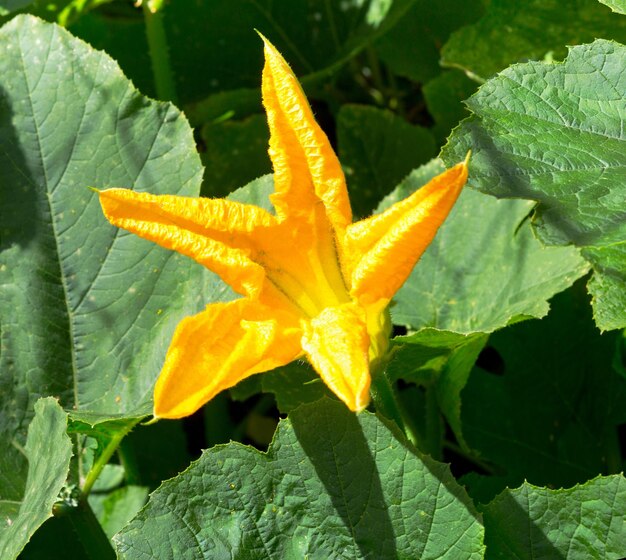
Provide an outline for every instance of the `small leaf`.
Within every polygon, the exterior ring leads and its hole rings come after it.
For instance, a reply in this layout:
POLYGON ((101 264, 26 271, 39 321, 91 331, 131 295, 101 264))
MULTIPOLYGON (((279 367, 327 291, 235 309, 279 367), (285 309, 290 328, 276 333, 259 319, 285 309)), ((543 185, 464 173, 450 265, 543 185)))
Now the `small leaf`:
MULTIPOLYGON (((394 323, 405 325, 416 330, 427 327, 467 334, 477 332, 491 332, 521 317, 540 317, 546 314, 549 308, 547 301, 554 294, 566 288, 587 271, 587 266, 574 248, 545 248, 534 238, 526 217, 533 205, 524 201, 501 201, 465 188, 451 212, 405 284, 396 295, 391 310, 394 323)), ((413 172, 379 207, 378 212, 416 190, 444 168, 439 160, 434 161, 413 172)), ((470 163, 470 181, 473 167, 470 163)))
POLYGON ((148 496, 148 487, 130 485, 118 488, 105 495, 99 494, 89 496, 89 503, 93 510, 105 533, 109 539, 126 525, 138 512, 146 503, 148 496))
POLYGON ((4 560, 12 560, 16 558, 34 533, 52 514, 52 507, 57 500, 68 475, 70 459, 72 455, 72 444, 66 433, 67 417, 55 399, 49 397, 38 400, 35 404, 33 421, 29 425, 25 448, 22 449, 17 442, 4 439, 0 442, 3 448, 0 452, 0 520, 0 557, 4 560), (21 461, 27 461, 27 472, 23 469, 16 473, 5 469, 11 464, 16 465, 21 461), (24 454, 16 461, 14 456, 20 453, 24 454))
POLYGON ((387 373, 391 380, 403 379, 425 387, 433 387, 436 392, 438 405, 453 430, 458 441, 467 449, 462 433, 461 416, 461 392, 465 386, 478 355, 486 343, 489 336, 481 333, 466 335, 426 328, 409 336, 397 337, 393 341, 396 348, 393 358, 387 368, 387 373))
POLYGON ((567 558, 594 558, 610 560, 620 560, 626 556, 626 529, 624 522, 626 515, 626 480, 622 474, 604 477, 598 477, 584 484, 568 489, 555 490, 537 487, 525 482, 520 488, 504 491, 488 505, 483 507, 487 552, 485 560, 513 560, 567 558))
POLYGON ((336 558, 341 557, 478 559, 483 557, 482 530, 480 520, 462 488, 456 484, 447 467, 415 452, 396 431, 367 411, 357 415, 350 413, 342 403, 324 400, 298 408, 280 423, 274 440, 266 454, 238 444, 218 446, 208 451, 186 471, 153 493, 146 507, 114 539, 120 559, 136 558, 142 554, 179 560, 224 557, 235 558, 336 558))
POLYGON ((468 185, 501 198, 527 198, 538 202, 533 218, 536 233, 544 243, 552 245, 576 244, 594 269, 594 278, 588 287, 594 296, 594 313, 600 329, 612 329, 626 326, 626 258, 626 142, 623 135, 623 93, 626 89, 624 66, 626 47, 609 41, 598 40, 591 44, 573 47, 564 62, 556 64, 530 63, 513 66, 488 82, 467 103, 474 115, 455 131, 441 155, 447 164, 456 163, 471 147, 472 151, 468 185))

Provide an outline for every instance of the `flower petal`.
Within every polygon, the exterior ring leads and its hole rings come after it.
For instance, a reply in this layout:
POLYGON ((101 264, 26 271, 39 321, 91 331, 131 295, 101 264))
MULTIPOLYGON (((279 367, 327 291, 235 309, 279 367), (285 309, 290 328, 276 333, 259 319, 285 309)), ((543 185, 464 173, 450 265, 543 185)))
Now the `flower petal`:
POLYGON ((303 328, 302 347, 311 363, 327 386, 353 411, 361 411, 369 404, 370 373, 369 368, 369 352, 370 340, 368 336, 364 310, 357 304, 349 303, 340 306, 327 308, 310 321, 302 321, 303 328))
POLYGON ((215 272, 238 293, 254 296, 260 292, 264 277, 264 270, 249 257, 254 243, 252 239, 254 230, 276 224, 275 216, 258 207, 220 199, 193 198, 170 195, 155 195, 124 189, 110 189, 99 192, 101 205, 108 220, 113 224, 154 242, 188 256, 215 272))
POLYGON ((154 391, 154 416, 162 418, 178 418, 190 415, 224 389, 228 389, 247 377, 289 363, 301 354, 299 342, 301 331, 293 319, 274 310, 270 311, 245 298, 227 303, 219 303, 208 306, 206 310, 194 316, 184 319, 177 327, 154 391))
POLYGON ((315 120, 308 102, 295 76, 284 59, 268 40, 262 37, 265 47, 265 62, 262 87, 264 105, 267 113, 270 132, 270 155, 274 168, 275 193, 271 198, 279 218, 299 212, 309 212, 314 203, 313 194, 320 198, 326 207, 326 212, 334 228, 342 232, 352 219, 350 204, 341 166, 326 136, 315 120))
POLYGON ((406 280, 414 266, 434 237, 438 229, 449 213, 467 179, 467 162, 462 162, 436 177, 404 200, 397 203, 382 213, 350 225, 342 241, 342 255, 345 261, 344 266, 351 283, 349 292, 365 305, 381 299, 390 299, 406 280))

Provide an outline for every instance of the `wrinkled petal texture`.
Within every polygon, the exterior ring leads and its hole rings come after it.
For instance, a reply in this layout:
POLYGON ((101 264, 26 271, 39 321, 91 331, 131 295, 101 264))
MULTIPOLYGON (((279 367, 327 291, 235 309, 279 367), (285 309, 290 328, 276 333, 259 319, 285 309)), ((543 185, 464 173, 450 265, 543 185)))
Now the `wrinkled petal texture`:
POLYGON ((380 299, 390 299, 400 288, 448 215, 467 179, 467 167, 465 163, 460 163, 435 178, 404 200, 395 204, 382 213, 350 225, 342 241, 345 273, 349 280, 351 294, 364 304, 373 303, 380 299))
POLYGON ((228 389, 251 375, 287 364, 297 358, 302 352, 300 345, 301 330, 290 318, 275 312, 261 308, 257 303, 246 299, 240 299, 232 302, 212 304, 205 311, 181 321, 176 330, 155 388, 154 399, 154 416, 162 418, 179 418, 190 415, 224 389, 228 389))
POLYGON ((253 232, 258 228, 270 226, 276 222, 273 216, 261 208, 220 199, 193 198, 168 195, 155 195, 123 189, 109 189, 99 193, 102 207, 106 217, 111 223, 167 248, 186 255, 215 272, 236 291, 244 295, 257 296, 260 292, 265 274, 264 270, 249 257, 253 246, 253 232))
POLYGON ((262 85, 263 103, 267 113, 270 132, 270 157, 274 166, 275 194, 271 197, 279 218, 302 212, 308 213, 318 198, 325 204, 328 217, 334 228, 341 231, 353 220, 343 172, 339 162, 325 134, 314 119, 310 106, 297 79, 282 56, 264 37, 265 60, 262 85))
POLYGON ((104 212, 110 223, 190 257, 216 273, 244 298, 232 302, 209 305, 203 312, 183 320, 177 328, 155 388, 154 417, 179 418, 191 414, 217 394, 249 376, 284 365, 305 354, 326 385, 353 411, 361 411, 369 404, 370 367, 387 353, 390 329, 387 305, 405 280, 447 216, 467 178, 467 161, 441 174, 406 199, 378 215, 353 224, 343 172, 326 136, 316 122, 300 85, 284 59, 266 39, 262 94, 271 135, 269 152, 274 168, 275 193, 271 196, 276 216, 256 206, 225 200, 147 194, 116 188, 98 192, 104 212))
POLYGON ((369 368, 369 352, 370 340, 367 330, 365 312, 359 304, 349 303, 338 307, 329 307, 309 322, 303 320, 303 329, 302 346, 310 362, 330 389, 353 411, 357 412, 363 410, 369 402, 370 373, 369 368))

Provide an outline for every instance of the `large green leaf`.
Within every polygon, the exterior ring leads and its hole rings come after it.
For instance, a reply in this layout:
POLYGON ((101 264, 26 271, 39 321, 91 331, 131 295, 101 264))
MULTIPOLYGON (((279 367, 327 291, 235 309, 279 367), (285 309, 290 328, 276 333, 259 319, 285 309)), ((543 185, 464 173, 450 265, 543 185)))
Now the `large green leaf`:
POLYGON ((593 266, 595 274, 589 288, 594 297, 594 313, 599 327, 608 329, 626 326, 626 144, 623 133, 626 47, 609 41, 599 40, 591 44, 573 47, 563 63, 551 64, 532 62, 511 67, 487 83, 467 102, 474 115, 455 131, 442 155, 445 162, 450 164, 462 157, 470 147, 473 151, 468 185, 503 198, 528 198, 538 202, 533 221, 537 233, 546 244, 573 244, 583 249, 582 254, 593 266))
POLYGON ((462 394, 463 404, 461 414, 463 433, 468 444, 485 458, 500 467, 500 474, 509 476, 508 485, 517 485, 525 479, 534 484, 555 487, 568 486, 585 481, 599 474, 615 473, 622 469, 616 426, 626 422, 626 380, 613 369, 613 358, 619 339, 618 333, 600 333, 593 323, 587 295, 582 284, 578 282, 573 288, 553 298, 550 314, 540 321, 525 321, 490 335, 489 346, 501 362, 499 367, 475 368, 462 394))
POLYGON ((338 114, 337 129, 340 158, 347 180, 354 212, 357 217, 369 215, 379 201, 393 189, 412 169, 430 160, 436 153, 435 142, 431 133, 425 128, 412 125, 389 111, 368 106, 352 105, 344 105, 338 114))
POLYGON ((11 560, 15 559, 33 534, 45 520, 52 516, 52 507, 57 500, 68 474, 70 459, 72 455, 72 444, 66 433, 67 423, 67 416, 54 398, 49 397, 38 400, 34 406, 34 416, 28 428, 28 435, 23 449, 17 440, 9 440, 12 434, 5 434, 0 444, 0 507, 0 559, 11 560), (17 465, 21 467, 17 471, 13 470, 17 465))
POLYGON ((452 558, 456 560, 483 558, 481 522, 463 489, 457 485, 446 466, 420 454, 408 445, 399 433, 370 413, 352 414, 342 403, 324 400, 298 408, 280 423, 274 441, 266 454, 238 444, 218 446, 208 451, 185 472, 153 493, 146 508, 114 538, 120 558, 156 557, 176 560, 226 557, 239 559, 268 558, 452 558))
MULTIPOLYGON (((502 201, 465 188, 450 215, 404 285, 396 295, 391 310, 394 322, 415 329, 429 327, 461 333, 490 332, 506 325, 516 318, 527 316, 540 317, 546 314, 549 308, 547 301, 551 296, 569 286, 588 269, 574 248, 544 248, 533 236, 526 218, 532 205, 524 201, 502 201)), ((414 191, 443 170, 442 162, 435 160, 411 174, 378 208, 383 209, 414 191)), ((470 177, 474 171, 470 166, 470 177)))
POLYGON ((0 316, 3 344, 0 362, 0 421, 8 430, 22 432, 32 416, 32 404, 42 395, 53 395, 80 420, 93 424, 104 418, 126 418, 149 413, 152 387, 176 322, 209 300, 212 283, 202 267, 109 225, 103 216, 96 194, 86 188, 122 186, 159 193, 197 194, 203 172, 186 119, 171 105, 152 102, 140 96, 108 56, 96 51, 62 29, 29 16, 18 16, 0 31, 1 120, 0 125, 0 221, 2 228, 0 267, 0 316), (202 283, 206 283, 206 297, 200 297, 202 283))
POLYGON ((626 557, 626 480, 622 474, 605 477, 599 477, 582 485, 567 489, 557 490, 537 487, 527 483, 514 490, 506 490, 483 509, 487 550, 486 560, 549 560, 559 558, 576 559, 580 558, 618 560, 626 557))
POLYGON ((606 7, 599 4, 597 0, 568 0, 566 8, 561 0, 493 0, 483 18, 475 24, 456 31, 442 50, 442 64, 457 67, 480 79, 486 79, 513 63, 548 57, 562 57, 566 52, 566 46, 589 42, 599 37, 626 42, 626 20, 615 15, 606 7))

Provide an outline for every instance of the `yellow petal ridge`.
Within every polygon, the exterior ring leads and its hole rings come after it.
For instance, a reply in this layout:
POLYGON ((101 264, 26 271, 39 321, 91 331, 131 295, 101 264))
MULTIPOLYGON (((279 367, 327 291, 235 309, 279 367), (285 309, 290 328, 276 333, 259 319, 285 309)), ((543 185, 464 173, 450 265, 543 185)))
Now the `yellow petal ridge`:
POLYGON ((364 310, 357 304, 350 303, 339 306, 327 308, 315 318, 310 321, 302 321, 303 334, 301 344, 309 360, 327 386, 353 411, 357 412, 366 408, 369 403, 370 372, 369 367, 369 352, 370 340, 368 335, 364 310))
POLYGON ((390 299, 402 285, 448 215, 467 179, 467 164, 462 162, 434 178, 403 201, 398 202, 382 213, 350 225, 342 241, 346 273, 350 276, 350 293, 365 305, 383 299, 390 299))
POLYGON ((253 234, 256 229, 269 227, 277 222, 273 215, 258 207, 221 199, 192 198, 172 195, 155 195, 124 189, 111 189, 98 192, 105 216, 111 223, 167 248, 190 257, 216 273, 237 292, 243 295, 256 296, 260 293, 265 275, 263 269, 250 258, 254 243, 253 234))
POLYGON ((233 386, 250 375, 275 368, 293 361, 302 353, 299 343, 301 331, 289 318, 262 308, 256 303, 244 298, 232 302, 209 305, 205 311, 183 320, 177 327, 154 391, 154 416, 158 418, 179 418, 190 415, 220 392, 233 386))
POLYGON ((267 114, 271 136, 269 153, 275 170, 275 193, 272 198, 278 217, 284 217, 299 211, 309 212, 312 202, 311 195, 315 194, 323 203, 333 227, 342 231, 353 220, 344 176, 339 162, 325 134, 315 120, 309 104, 297 79, 284 59, 270 42, 261 35, 264 42, 265 62, 262 85, 263 101, 267 114))

